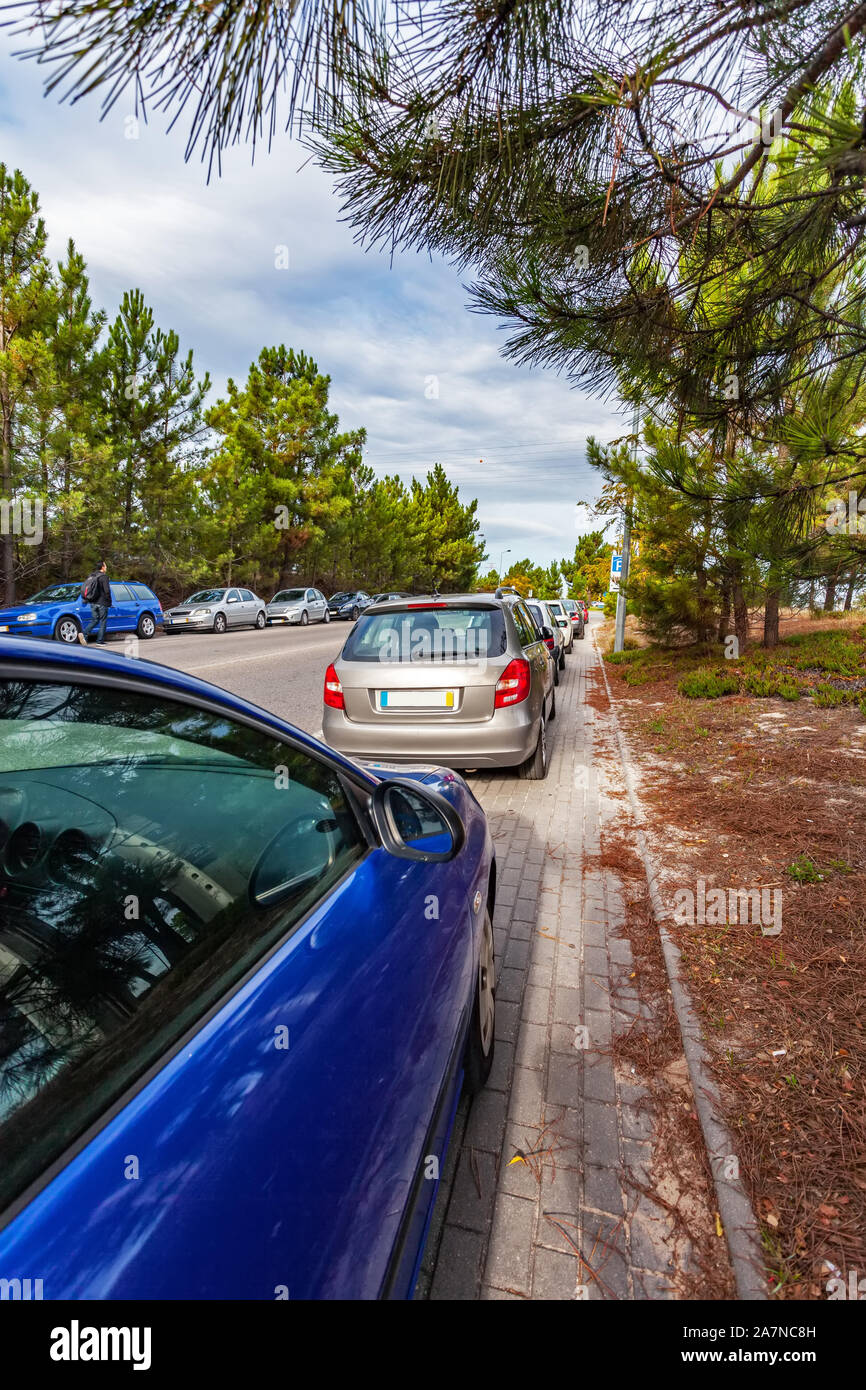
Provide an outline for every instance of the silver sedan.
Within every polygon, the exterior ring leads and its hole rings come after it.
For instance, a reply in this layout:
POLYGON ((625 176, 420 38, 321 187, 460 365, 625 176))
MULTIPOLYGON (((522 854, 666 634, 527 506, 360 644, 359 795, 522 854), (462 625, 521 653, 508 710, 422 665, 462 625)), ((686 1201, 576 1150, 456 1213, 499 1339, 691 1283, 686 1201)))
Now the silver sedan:
POLYGON ((547 771, 547 724, 556 713, 553 667, 542 635, 521 597, 498 593, 403 599, 376 605, 360 615, 336 661, 327 670, 324 687, 323 733, 326 743, 361 762, 378 759, 401 763, 431 762, 457 768, 518 767, 525 778, 543 778, 547 771))
POLYGON ((310 622, 330 622, 331 616, 327 601, 319 590, 312 588, 294 588, 278 591, 267 604, 267 620, 269 624, 296 624, 304 627, 310 622))
POLYGON ((264 601, 248 589, 236 587, 201 589, 182 603, 164 612, 164 632, 169 633, 192 630, 209 631, 219 634, 223 633, 230 627, 252 626, 260 630, 266 626, 266 607, 264 601))

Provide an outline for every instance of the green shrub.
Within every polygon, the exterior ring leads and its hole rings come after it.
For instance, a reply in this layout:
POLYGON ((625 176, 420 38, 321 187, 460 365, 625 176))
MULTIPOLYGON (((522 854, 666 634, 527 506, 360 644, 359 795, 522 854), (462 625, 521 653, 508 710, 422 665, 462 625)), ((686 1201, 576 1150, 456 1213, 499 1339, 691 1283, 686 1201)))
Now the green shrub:
POLYGON ((826 876, 820 872, 812 860, 807 855, 801 855, 787 867, 787 873, 799 883, 812 883, 823 882, 826 876))
POLYGON ((843 705, 847 699, 847 693, 836 688, 825 681, 814 687, 813 694, 814 703, 818 706, 831 708, 843 705))
POLYGON ((861 696, 859 703, 859 708, 861 716, 866 721, 866 696, 861 696))
POLYGON ((653 675, 651 670, 644 666, 633 665, 626 668, 624 673, 624 677, 627 684, 632 687, 647 683, 653 679, 653 675))
POLYGON ((605 660, 611 664, 621 664, 630 662, 635 660, 641 656, 643 649, 639 648, 635 645, 629 647, 627 643, 625 650, 618 652, 611 651, 605 654, 605 660))
POLYGON ((758 698, 768 698, 777 693, 777 683, 773 678, 765 676, 756 671, 746 673, 743 684, 744 692, 758 698))
POLYGON ((683 676, 678 683, 678 692, 688 698, 718 698, 726 694, 737 693, 739 689, 739 681, 734 674, 721 671, 715 671, 705 668, 699 668, 683 676))
POLYGON ((777 694, 787 701, 794 701, 799 700, 801 693, 800 686, 795 680, 788 678, 781 678, 777 684, 777 694))

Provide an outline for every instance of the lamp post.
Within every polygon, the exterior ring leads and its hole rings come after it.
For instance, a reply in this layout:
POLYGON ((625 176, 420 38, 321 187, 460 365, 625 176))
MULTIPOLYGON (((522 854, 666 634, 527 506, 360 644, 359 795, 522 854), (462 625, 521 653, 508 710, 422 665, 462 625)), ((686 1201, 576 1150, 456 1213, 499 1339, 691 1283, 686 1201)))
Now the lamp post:
POLYGON ((502 551, 500 556, 499 577, 499 582, 501 586, 503 576, 502 567, 505 554, 511 553, 511 549, 509 548, 502 551))

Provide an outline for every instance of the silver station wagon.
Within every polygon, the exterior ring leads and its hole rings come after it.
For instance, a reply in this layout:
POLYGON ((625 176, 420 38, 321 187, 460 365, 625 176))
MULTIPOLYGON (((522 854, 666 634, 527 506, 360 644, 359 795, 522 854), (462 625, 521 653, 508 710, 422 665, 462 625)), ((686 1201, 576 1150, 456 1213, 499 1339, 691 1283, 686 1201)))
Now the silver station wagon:
POLYGON ((525 778, 544 778, 548 763, 546 724, 556 716, 553 668, 544 637, 522 598, 498 592, 392 600, 366 610, 354 625, 339 657, 327 670, 324 687, 323 733, 325 741, 337 750, 360 761, 431 762, 457 768, 518 767, 525 778))

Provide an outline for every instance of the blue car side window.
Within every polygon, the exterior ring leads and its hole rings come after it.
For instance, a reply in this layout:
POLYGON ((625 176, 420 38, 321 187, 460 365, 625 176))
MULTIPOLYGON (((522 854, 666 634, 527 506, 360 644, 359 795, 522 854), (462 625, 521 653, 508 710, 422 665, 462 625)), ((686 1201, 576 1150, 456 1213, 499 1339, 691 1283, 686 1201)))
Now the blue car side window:
POLYGON ((153 1066, 316 904, 366 851, 366 843, 340 781, 328 764, 220 713, 133 691, 34 681, 0 681, 0 1149, 0 1210, 32 1183, 144 1073, 153 1066))

